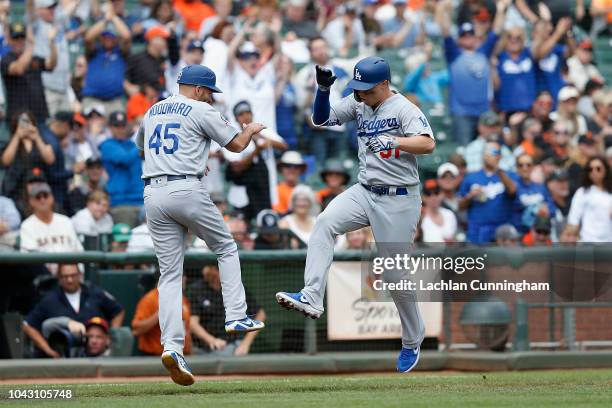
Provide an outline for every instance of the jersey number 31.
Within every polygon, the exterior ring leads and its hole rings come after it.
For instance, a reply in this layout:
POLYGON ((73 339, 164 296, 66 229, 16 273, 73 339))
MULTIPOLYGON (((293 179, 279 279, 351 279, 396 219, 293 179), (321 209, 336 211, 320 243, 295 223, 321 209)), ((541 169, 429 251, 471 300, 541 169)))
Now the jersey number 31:
POLYGON ((169 123, 164 125, 160 123, 155 128, 153 133, 149 139, 148 146, 151 149, 155 149, 155 154, 159 155, 161 148, 165 154, 172 154, 178 150, 179 146, 179 137, 174 133, 172 131, 181 127, 180 123, 169 123), (164 142, 168 140, 172 142, 170 147, 164 142), (162 132, 163 134, 163 141, 162 141, 162 132))

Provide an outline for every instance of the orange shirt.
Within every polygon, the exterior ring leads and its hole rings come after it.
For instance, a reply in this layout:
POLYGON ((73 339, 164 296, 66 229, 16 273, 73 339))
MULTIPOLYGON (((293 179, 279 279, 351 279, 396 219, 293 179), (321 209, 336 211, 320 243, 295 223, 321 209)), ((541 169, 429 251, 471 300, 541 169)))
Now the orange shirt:
POLYGON ((332 193, 331 189, 326 187, 320 190, 316 193, 316 198, 319 204, 322 204, 323 201, 325 197, 326 197, 332 193))
POLYGON ((283 182, 282 182, 277 185, 278 201, 273 207, 274 210, 280 214, 287 213, 289 211, 290 201, 291 195, 294 187, 290 186, 283 182))
MULTIPOLYGON (((159 324, 157 324, 147 332, 138 337, 138 349, 145 353, 155 355, 161 355, 163 351, 163 347, 161 344, 161 332, 159 324)), ((136 321, 143 320, 151 316, 158 311, 159 299, 157 287, 144 295, 142 299, 138 302, 132 322, 132 327, 136 321)), ((182 317, 185 324, 185 332, 186 334, 184 348, 184 354, 190 354, 191 348, 191 338, 189 326, 190 314, 190 308, 187 300, 183 295, 183 308, 182 317)))
POLYGON ((154 104, 146 98, 145 95, 139 92, 130 97, 127 103, 126 110, 126 115, 129 122, 140 116, 144 116, 147 110, 154 104))
POLYGON ((199 32, 201 24, 205 19, 216 15, 214 8, 209 5, 204 3, 199 0, 195 0, 191 2, 184 0, 174 0, 174 9, 180 14, 184 21, 187 30, 199 32))
MULTIPOLYGON (((592 7, 596 7, 596 8, 601 10, 606 9, 608 9, 612 7, 612 0, 593 0, 592 5, 592 7)), ((607 16, 607 22, 612 25, 612 11, 611 11, 606 14, 607 16)))

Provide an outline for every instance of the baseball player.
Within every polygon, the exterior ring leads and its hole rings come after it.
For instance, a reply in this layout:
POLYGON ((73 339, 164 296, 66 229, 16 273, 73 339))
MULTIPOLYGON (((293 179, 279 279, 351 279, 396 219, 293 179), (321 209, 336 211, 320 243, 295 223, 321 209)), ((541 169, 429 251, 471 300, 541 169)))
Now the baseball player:
POLYGON ((264 324, 248 317, 237 247, 224 222, 222 216, 213 203, 202 179, 205 171, 211 139, 232 152, 240 152, 248 146, 253 136, 265 128, 262 124, 252 123, 238 131, 217 111, 211 106, 212 93, 221 92, 216 86, 216 77, 213 71, 201 65, 188 65, 178 75, 179 93, 155 104, 146 113, 137 135, 137 146, 144 151, 143 180, 145 185, 144 200, 148 225, 153 241, 161 272, 158 285, 159 297, 159 322, 161 330, 161 342, 165 350, 161 357, 163 365, 168 369, 174 382, 181 385, 192 385, 195 379, 182 354, 185 334, 182 319, 182 276, 186 234, 188 229, 205 241, 208 246, 218 257, 225 311, 225 330, 230 333, 248 332, 262 329, 264 324))
MULTIPOLYGON (((348 87, 353 89, 353 97, 348 96, 335 106, 329 106, 329 90, 336 79, 330 70, 316 65, 317 88, 313 109, 313 123, 318 126, 331 126, 356 121, 357 126, 359 167, 358 183, 336 197, 318 217, 308 245, 304 288, 298 293, 278 292, 275 297, 281 306, 299 311, 312 318, 319 318, 324 311, 323 302, 328 271, 332 262, 335 236, 370 225, 379 248, 406 250, 412 244, 420 214, 421 202, 416 154, 430 154, 436 148, 432 131, 423 113, 403 96, 390 90, 390 67, 384 59, 377 57, 368 57, 357 62, 348 87)), ((399 372, 408 372, 418 363, 420 345, 424 336, 424 326, 413 291, 392 291, 391 295, 399 312, 402 328, 402 349, 396 364, 399 372)), ((387 282, 404 278, 402 271, 384 275, 387 282)))

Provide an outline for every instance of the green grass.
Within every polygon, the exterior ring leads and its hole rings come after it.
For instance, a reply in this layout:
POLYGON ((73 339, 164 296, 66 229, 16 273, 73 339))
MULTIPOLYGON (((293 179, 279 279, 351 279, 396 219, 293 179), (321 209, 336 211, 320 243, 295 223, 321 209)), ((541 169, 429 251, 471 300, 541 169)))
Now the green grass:
POLYGON ((387 407, 497 407, 612 407, 612 370, 566 370, 499 373, 457 373, 398 375, 323 376, 208 381, 203 377, 192 387, 183 388, 168 382, 109 384, 86 384, 49 386, 38 386, 42 388, 71 388, 76 396, 72 401, 7 401, 8 389, 13 388, 32 388, 32 385, 0 386, 0 406, 57 407, 130 407, 140 408, 243 407, 255 408, 264 407, 314 407, 318 408, 327 407, 349 408, 368 407, 380 408, 387 407))

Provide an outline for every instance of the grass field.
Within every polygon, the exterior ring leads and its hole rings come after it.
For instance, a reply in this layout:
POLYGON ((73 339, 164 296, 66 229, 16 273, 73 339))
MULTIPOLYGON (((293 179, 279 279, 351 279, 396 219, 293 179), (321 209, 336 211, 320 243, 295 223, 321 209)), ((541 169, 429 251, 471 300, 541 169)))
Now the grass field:
POLYGON ((136 408, 247 407, 251 408, 268 407, 280 408, 289 407, 329 407, 348 408, 369 407, 377 408, 390 407, 498 407, 612 407, 612 370, 566 370, 492 373, 421 373, 406 375, 315 376, 310 377, 262 378, 208 381, 203 377, 192 387, 183 388, 169 382, 80 384, 55 386, 51 385, 37 386, 44 389, 57 388, 72 389, 75 395, 72 401, 60 400, 8 401, 8 389, 36 387, 31 385, 0 385, 0 406, 57 407, 125 407, 136 408))

